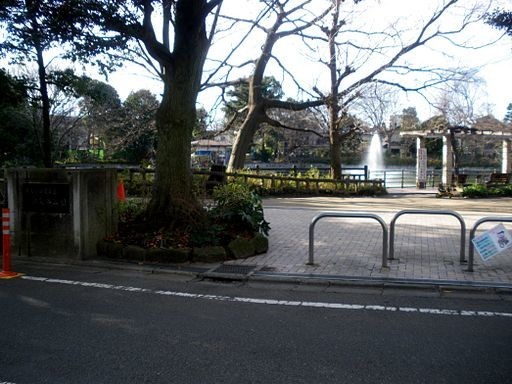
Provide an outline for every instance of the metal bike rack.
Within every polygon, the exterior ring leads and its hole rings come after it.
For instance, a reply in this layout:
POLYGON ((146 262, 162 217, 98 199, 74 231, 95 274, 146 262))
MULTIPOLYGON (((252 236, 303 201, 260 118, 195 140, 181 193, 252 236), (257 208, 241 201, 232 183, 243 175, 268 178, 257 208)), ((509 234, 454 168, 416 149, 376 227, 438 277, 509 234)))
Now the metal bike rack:
POLYGON ((466 262, 465 257, 465 247, 466 225, 464 220, 461 215, 454 211, 448 210, 402 210, 397 213, 393 218, 390 224, 390 241, 389 258, 394 260, 394 251, 395 229, 396 220, 401 216, 405 214, 412 214, 435 215, 449 215, 454 217, 458 219, 460 223, 461 227, 460 254, 460 263, 466 262))
POLYGON ((316 223, 321 219, 326 217, 341 218, 368 218, 376 220, 381 224, 383 231, 383 242, 382 263, 382 267, 387 267, 388 243, 388 229, 387 225, 381 217, 375 214, 370 213, 346 212, 321 212, 313 218, 310 224, 309 229, 309 260, 307 265, 314 265, 314 228, 316 223))
POLYGON ((474 258, 474 245, 472 241, 474 239, 477 228, 484 222, 512 222, 512 217, 485 217, 476 221, 472 228, 470 232, 469 243, 468 270, 469 272, 473 272, 474 258))

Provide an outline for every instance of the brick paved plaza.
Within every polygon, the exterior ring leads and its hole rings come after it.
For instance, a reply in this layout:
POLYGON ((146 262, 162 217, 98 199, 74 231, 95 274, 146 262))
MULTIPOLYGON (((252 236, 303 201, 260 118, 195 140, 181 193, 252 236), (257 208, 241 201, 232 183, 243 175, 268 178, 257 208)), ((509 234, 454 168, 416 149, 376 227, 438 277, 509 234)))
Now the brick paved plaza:
MULTIPOLYGON (((377 214, 389 225, 395 214, 404 209, 452 210, 460 214, 466 223, 466 260, 468 255, 469 231, 478 219, 489 216, 512 216, 512 198, 484 199, 437 199, 434 194, 394 194, 392 189, 390 194, 385 197, 342 198, 330 197, 284 198, 270 198, 264 200, 266 220, 271 223, 270 248, 267 254, 233 262, 231 264, 257 265, 259 269, 274 272, 353 277, 443 280, 462 282, 481 282, 503 285, 512 284, 512 250, 506 250, 485 263, 475 251, 474 272, 468 272, 467 263, 460 263, 460 223, 454 216, 434 215, 404 215, 397 218, 395 230, 395 259, 387 261, 389 268, 382 268, 383 236, 382 228, 376 220, 353 218, 324 218, 316 223, 315 232, 314 265, 308 265, 309 224, 314 216, 323 211, 362 212, 377 214)), ((497 224, 485 223, 478 228, 477 235, 497 224)), ((512 224, 504 223, 507 228, 512 229, 512 224)))

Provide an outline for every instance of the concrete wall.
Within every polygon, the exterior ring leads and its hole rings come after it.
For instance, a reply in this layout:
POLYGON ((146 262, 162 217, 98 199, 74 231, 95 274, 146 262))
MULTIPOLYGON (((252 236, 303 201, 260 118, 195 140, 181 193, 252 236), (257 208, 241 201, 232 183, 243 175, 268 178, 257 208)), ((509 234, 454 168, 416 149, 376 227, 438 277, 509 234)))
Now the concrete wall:
POLYGON ((28 256, 68 258, 81 260, 96 257, 96 241, 117 231, 117 171, 113 169, 7 169, 8 199, 11 214, 12 256, 28 256))

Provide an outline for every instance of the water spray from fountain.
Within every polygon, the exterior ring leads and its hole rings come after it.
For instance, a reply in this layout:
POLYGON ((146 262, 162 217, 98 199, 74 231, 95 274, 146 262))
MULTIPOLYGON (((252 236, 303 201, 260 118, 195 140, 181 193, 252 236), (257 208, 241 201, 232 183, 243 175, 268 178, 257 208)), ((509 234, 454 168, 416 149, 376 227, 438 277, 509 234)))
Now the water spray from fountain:
POLYGON ((366 163, 368 167, 370 175, 375 175, 378 170, 382 170, 384 167, 384 161, 383 156, 382 145, 379 134, 375 132, 372 137, 368 150, 366 158, 366 163))

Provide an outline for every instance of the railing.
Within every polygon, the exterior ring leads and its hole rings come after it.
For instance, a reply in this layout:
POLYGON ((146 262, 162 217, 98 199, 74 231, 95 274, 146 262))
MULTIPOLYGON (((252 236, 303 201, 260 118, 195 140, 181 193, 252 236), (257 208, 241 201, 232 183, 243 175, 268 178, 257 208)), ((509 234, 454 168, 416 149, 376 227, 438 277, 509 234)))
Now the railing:
POLYGON ((470 232, 469 243, 468 269, 469 272, 473 272, 474 260, 474 245, 472 241, 474 239, 477 228, 482 224, 486 222, 512 222, 512 217, 485 217, 476 221, 472 228, 470 232))
MULTIPOLYGON (((321 175, 327 175, 330 171, 330 167, 326 166, 315 166, 305 167, 301 166, 285 167, 267 166, 256 164, 258 165, 251 165, 246 169, 257 172, 258 174, 263 173, 272 173, 276 175, 282 176, 286 175, 295 176, 299 173, 306 172, 306 173, 312 169, 315 169, 319 171, 321 175)), ((349 178, 361 180, 367 180, 369 177, 368 165, 365 165, 360 167, 345 167, 341 168, 342 178, 349 178)))
MULTIPOLYGON (((454 211, 446 210, 404 210, 398 212, 393 218, 391 222, 389 232, 387 225, 381 217, 375 214, 366 212, 322 212, 316 215, 311 221, 309 228, 309 249, 307 265, 314 265, 314 231, 316 223, 321 219, 326 217, 337 218, 367 218, 376 220, 382 225, 383 235, 382 267, 388 267, 387 259, 394 260, 394 251, 395 229, 396 222, 399 217, 406 214, 444 215, 449 215, 454 217, 460 222, 460 257, 459 259, 461 264, 466 262, 465 253, 466 226, 464 220, 460 214, 454 211)), ((489 222, 512 222, 512 217, 485 217, 478 220, 470 231, 469 242, 468 272, 474 272, 474 245, 472 241, 474 239, 476 230, 482 223, 489 222)))
MULTIPOLYGON (((236 173, 226 173, 226 176, 236 179, 243 179, 244 183, 248 183, 251 181, 257 185, 272 191, 276 191, 283 190, 289 187, 293 186, 296 191, 300 191, 302 186, 304 190, 318 194, 322 191, 329 191, 335 193, 338 191, 345 191, 353 189, 356 193, 363 187, 383 188, 383 182, 380 180, 360 180, 357 175, 345 175, 345 178, 341 180, 336 180, 328 178, 307 178, 288 176, 264 175, 258 174, 236 173)), ((201 172, 195 172, 197 175, 201 172)), ((210 172, 205 173, 210 175, 210 172)))
POLYGON ((386 268, 388 266, 387 262, 388 256, 388 229, 387 225, 381 217, 375 214, 363 212, 362 213, 352 212, 321 212, 313 218, 310 224, 309 229, 309 257, 307 265, 314 265, 314 229, 317 222, 321 219, 326 217, 341 218, 367 218, 377 220, 381 225, 383 232, 382 268, 386 268))
MULTIPOLYGON (((397 188, 407 188, 416 187, 416 172, 415 168, 403 168, 374 170, 368 169, 367 165, 362 167, 348 167, 342 168, 342 180, 381 180, 381 185, 388 189, 397 188)), ((283 167, 267 166, 263 165, 251 165, 248 169, 258 175, 270 177, 293 177, 299 173, 304 173, 311 169, 311 167, 289 166, 283 167)), ((490 174, 496 171, 494 168, 460 168, 458 173, 467 175, 466 184, 476 184, 485 183, 488 179, 490 174)), ((442 169, 428 168, 426 185, 430 187, 437 187, 442 181, 442 169)), ((154 173, 154 169, 147 169, 139 167, 119 167, 120 171, 125 169, 130 172, 130 177, 139 172, 142 176, 143 180, 146 180, 147 176, 154 173)), ((319 169, 321 175, 328 173, 329 169, 327 166, 312 167, 319 169)), ((193 169, 192 172, 196 174, 204 174, 209 170, 193 169)), ((238 176, 245 172, 236 172, 238 176)))
MULTIPOLYGON (((225 177, 229 179, 241 179, 245 183, 250 183, 273 192, 283 191, 290 192, 299 192, 304 191, 318 194, 322 192, 336 193, 341 192, 357 192, 366 187, 374 189, 383 189, 383 180, 367 180, 365 173, 348 174, 344 174, 341 180, 336 180, 329 178, 313 178, 266 174, 262 172, 246 173, 248 172, 225 172, 205 170, 194 170, 191 171, 195 175, 203 176, 203 187, 206 187, 208 180, 211 176, 218 178, 225 177)), ((129 172, 129 180, 132 181, 135 174, 141 174, 143 184, 147 186, 149 183, 148 176, 154 173, 154 169, 132 168, 126 168, 129 172)), ((365 168, 356 168, 359 170, 365 170, 365 168)))
MULTIPOLYGON (((392 188, 407 188, 416 187, 416 170, 412 168, 407 169, 401 168, 395 169, 388 169, 369 171, 369 177, 383 180, 387 189, 392 188)), ((460 168, 458 173, 467 175, 466 184, 479 184, 484 183, 495 170, 492 168, 483 168, 479 169, 469 168, 460 168)), ((437 187, 442 181, 442 170, 440 169, 430 168, 427 173, 426 185, 430 187, 437 187)))
POLYGON ((436 215, 450 215, 456 218, 459 222, 461 227, 460 235, 460 263, 465 263, 465 247, 466 225, 464 220, 461 215, 454 211, 448 210, 402 210, 395 215, 392 220, 390 224, 390 242, 389 257, 392 261, 394 258, 394 252, 395 230, 396 222, 399 217, 406 214, 436 215))

